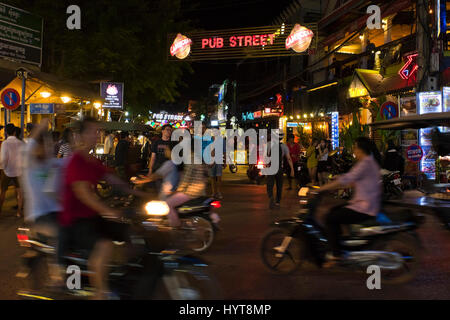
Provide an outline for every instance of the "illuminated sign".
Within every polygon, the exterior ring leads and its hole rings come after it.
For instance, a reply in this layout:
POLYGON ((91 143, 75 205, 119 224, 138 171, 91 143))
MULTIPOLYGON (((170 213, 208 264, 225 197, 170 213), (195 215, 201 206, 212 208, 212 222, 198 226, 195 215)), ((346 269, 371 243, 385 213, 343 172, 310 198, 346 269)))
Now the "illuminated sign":
POLYGON ((100 87, 100 94, 104 99, 103 108, 116 108, 118 109, 123 107, 123 91, 124 87, 123 83, 101 82, 100 87))
POLYGON ((310 23, 303 26, 291 24, 267 26, 250 28, 230 29, 211 31, 195 31, 184 34, 168 34, 168 43, 173 45, 167 50, 169 61, 174 61, 185 58, 190 61, 201 61, 206 60, 263 58, 285 56, 292 56, 304 52, 306 53, 317 48, 318 38, 318 28, 317 23, 310 23))
POLYGON ((442 96, 440 91, 435 91, 437 92, 423 92, 417 93, 418 104, 419 110, 419 114, 433 113, 438 112, 442 112, 442 96))
POLYGON ((443 87, 443 112, 449 112, 450 110, 450 87, 443 87))
POLYGON ((189 54, 190 53, 192 40, 181 34, 177 34, 177 35, 170 48, 170 55, 175 56, 179 59, 185 59, 189 54))
POLYGON ((242 117, 243 121, 252 120, 254 120, 254 114, 252 112, 248 112, 246 113, 242 113, 242 117))
POLYGON ((254 119, 259 118, 263 117, 262 116, 262 111, 257 111, 253 113, 253 117, 254 119))
POLYGON ((290 122, 289 122, 287 122, 286 126, 289 127, 300 127, 298 126, 304 127, 308 125, 307 123, 290 122))
POLYGON ((286 40, 286 49, 291 49, 298 53, 306 51, 310 45, 312 39, 314 34, 311 30, 300 25, 296 24, 289 35, 286 40))
POLYGON ((187 116, 185 119, 183 115, 177 115, 164 113, 160 113, 158 114, 153 114, 153 119, 158 120, 156 121, 169 120, 180 121, 184 120, 189 121, 187 116))
POLYGON ((338 148, 339 146, 339 113, 337 112, 332 112, 331 115, 331 135, 332 149, 334 150, 338 148))
POLYGON ((407 55, 407 61, 404 66, 400 69, 398 73, 402 79, 407 80, 417 71, 418 67, 418 65, 416 61, 418 55, 416 52, 415 54, 407 55))

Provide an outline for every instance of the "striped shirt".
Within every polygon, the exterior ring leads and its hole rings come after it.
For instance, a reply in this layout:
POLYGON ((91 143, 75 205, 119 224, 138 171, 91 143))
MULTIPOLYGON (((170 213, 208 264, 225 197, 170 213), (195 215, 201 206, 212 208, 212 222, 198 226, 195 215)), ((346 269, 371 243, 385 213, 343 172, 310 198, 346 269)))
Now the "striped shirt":
POLYGON ((64 158, 69 157, 72 153, 72 151, 69 143, 62 143, 60 147, 58 153, 58 155, 62 156, 62 158, 64 158))
POLYGON ((205 195, 206 193, 205 191, 208 180, 208 170, 205 164, 190 164, 185 166, 184 173, 178 188, 177 187, 177 191, 185 194, 192 198, 197 198, 205 195))

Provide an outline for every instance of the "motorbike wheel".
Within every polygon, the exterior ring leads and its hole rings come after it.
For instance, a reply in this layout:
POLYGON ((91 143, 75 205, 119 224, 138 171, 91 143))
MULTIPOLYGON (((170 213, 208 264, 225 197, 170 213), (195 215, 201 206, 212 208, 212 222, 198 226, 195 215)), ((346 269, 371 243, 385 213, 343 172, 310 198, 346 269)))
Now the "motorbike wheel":
POLYGON ((199 253, 207 251, 213 242, 215 235, 214 228, 212 222, 202 217, 198 216, 193 216, 184 220, 183 225, 185 229, 184 233, 185 243, 189 249, 199 253))
POLYGON ((232 173, 236 173, 237 171, 238 170, 236 165, 232 164, 233 165, 229 165, 230 172, 232 173))
POLYGON ((404 262, 401 268, 397 270, 381 270, 382 283, 391 284, 401 284, 406 283, 414 279, 418 271, 420 264, 420 258, 419 245, 417 239, 411 235, 407 234, 397 234, 375 245, 375 250, 379 250, 399 253, 403 258, 404 262))
POLYGON ((278 274, 291 274, 298 270, 304 260, 305 254, 305 244, 299 239, 293 238, 285 252, 282 256, 278 257, 275 255, 280 254, 274 249, 281 245, 283 241, 288 235, 285 229, 275 228, 267 232, 262 239, 260 252, 263 263, 271 272, 278 274))

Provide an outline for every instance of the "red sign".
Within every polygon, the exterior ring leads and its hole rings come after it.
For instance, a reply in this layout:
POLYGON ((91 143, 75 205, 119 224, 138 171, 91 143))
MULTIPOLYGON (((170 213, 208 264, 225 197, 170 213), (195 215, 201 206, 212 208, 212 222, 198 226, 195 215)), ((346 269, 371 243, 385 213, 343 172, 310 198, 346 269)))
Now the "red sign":
POLYGON ((184 59, 185 58, 189 55, 191 46, 192 40, 181 34, 178 34, 170 48, 170 52, 172 56, 175 56, 180 59, 184 59))
POLYGON ((399 111, 398 105, 396 103, 389 101, 385 101, 387 102, 383 103, 380 109, 380 115, 382 118, 387 120, 398 117, 399 111))
POLYGON ((423 152, 422 148, 418 145, 416 144, 412 144, 414 145, 411 145, 407 148, 406 153, 407 159, 412 162, 420 162, 423 156, 423 152))
POLYGON ((296 24, 289 35, 286 40, 286 49, 292 49, 298 53, 306 51, 310 45, 312 39, 314 34, 311 30, 304 27, 298 24, 296 24))
POLYGON ((257 111, 253 113, 253 117, 256 119, 257 118, 261 118, 262 114, 262 111, 257 111))
POLYGON ((398 73, 402 79, 407 80, 417 71, 418 67, 418 65, 416 61, 418 55, 416 52, 415 54, 407 55, 407 61, 404 66, 400 69, 398 73))
POLYGON ((20 96, 17 90, 16 90, 12 88, 7 88, 2 92, 1 96, 1 100, 4 107, 9 110, 15 110, 20 104, 20 96))

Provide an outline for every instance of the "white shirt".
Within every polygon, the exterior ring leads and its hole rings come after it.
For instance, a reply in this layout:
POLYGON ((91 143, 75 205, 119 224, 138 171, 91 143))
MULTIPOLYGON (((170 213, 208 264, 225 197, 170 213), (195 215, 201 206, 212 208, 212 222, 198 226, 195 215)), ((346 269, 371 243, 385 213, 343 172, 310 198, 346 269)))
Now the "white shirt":
POLYGON ((114 136, 111 134, 105 138, 104 147, 104 154, 112 154, 112 152, 114 144, 114 136))
POLYGON ((14 136, 9 136, 2 144, 0 154, 0 162, 6 176, 11 177, 19 177, 21 174, 22 154, 23 150, 24 142, 21 141, 14 136))
POLYGON ((57 174, 59 177, 66 160, 53 158, 43 161, 39 161, 34 157, 33 152, 37 145, 37 142, 33 139, 29 139, 24 149, 23 165, 24 164, 21 180, 24 190, 24 194, 27 201, 25 201, 25 217, 26 221, 34 221, 39 217, 52 212, 58 212, 62 210, 62 207, 58 200, 51 197, 51 195, 45 192, 46 186, 48 179, 52 179, 52 174, 57 174))

